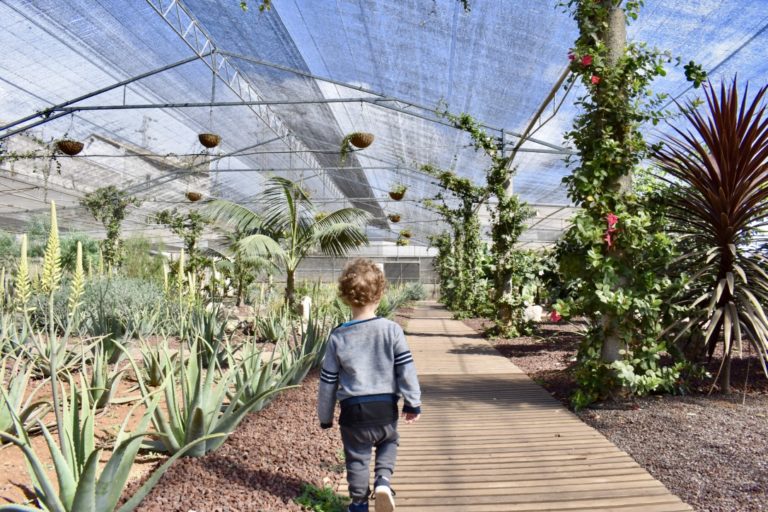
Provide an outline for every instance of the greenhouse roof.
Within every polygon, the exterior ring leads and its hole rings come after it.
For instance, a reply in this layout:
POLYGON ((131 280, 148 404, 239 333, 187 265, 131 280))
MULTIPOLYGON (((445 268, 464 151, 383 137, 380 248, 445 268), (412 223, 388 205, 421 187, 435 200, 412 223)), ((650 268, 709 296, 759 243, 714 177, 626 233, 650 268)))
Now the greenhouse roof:
MULTIPOLYGON (((0 6, 0 125, 31 117, 26 122, 0 130, 8 149, 21 154, 66 134, 87 143, 81 156, 60 158, 61 170, 47 177, 48 159, 4 161, 0 178, 0 229, 20 232, 29 217, 45 211, 47 199, 56 199, 62 213, 61 227, 100 233, 99 227, 77 203, 84 193, 111 183, 144 199, 142 206, 130 216, 125 230, 165 238, 168 234, 147 221, 149 213, 168 207, 191 208, 184 192, 196 191, 254 206, 267 176, 280 175, 302 180, 321 210, 354 204, 375 215, 369 233, 372 239, 394 240, 399 229, 408 226, 418 244, 443 226, 419 201, 438 192, 433 179, 418 170, 424 164, 437 165, 482 183, 490 160, 472 147, 470 138, 434 112, 439 108, 472 115, 512 148, 530 125, 534 130, 515 160, 514 190, 538 211, 522 244, 533 248, 556 240, 573 211, 560 180, 568 173, 563 158, 571 152, 563 138, 577 111, 578 86, 567 96, 561 88, 536 122, 535 115, 567 67, 567 52, 576 36, 575 22, 554 1, 471 0, 468 13, 457 0, 272 0, 273 9, 260 13, 257 0, 244 13, 237 0, 4 0, 0 6), (339 161, 339 146, 345 135, 355 131, 375 133, 374 144, 339 161), (222 136, 221 146, 203 153, 196 134, 214 131, 222 136), (386 193, 395 182, 409 186, 405 200, 395 203, 386 193), (401 223, 389 224, 386 214, 401 213, 401 223), (61 107, 43 118, 36 113, 56 105, 61 107)), ((702 65, 714 80, 735 75, 761 86, 767 82, 768 0, 648 0, 628 35, 702 65)), ((657 83, 656 90, 679 100, 693 93, 679 66, 657 83)), ((655 138, 664 127, 648 127, 647 136, 655 138)))

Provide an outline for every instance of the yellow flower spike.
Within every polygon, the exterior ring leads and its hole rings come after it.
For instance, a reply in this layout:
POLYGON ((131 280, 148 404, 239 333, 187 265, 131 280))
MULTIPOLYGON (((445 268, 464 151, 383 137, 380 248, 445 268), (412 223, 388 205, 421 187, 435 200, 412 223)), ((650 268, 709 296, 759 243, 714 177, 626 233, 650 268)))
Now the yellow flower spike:
POLYGON ((27 305, 31 297, 32 293, 27 254, 27 234, 21 236, 21 252, 16 274, 15 279, 15 299, 16 309, 23 312, 27 310, 27 305))
POLYGON ((51 200, 51 213, 50 230, 44 256, 43 269, 41 286, 44 293, 51 294, 58 288, 61 280, 60 246, 58 232, 57 218, 55 206, 55 202, 51 200))

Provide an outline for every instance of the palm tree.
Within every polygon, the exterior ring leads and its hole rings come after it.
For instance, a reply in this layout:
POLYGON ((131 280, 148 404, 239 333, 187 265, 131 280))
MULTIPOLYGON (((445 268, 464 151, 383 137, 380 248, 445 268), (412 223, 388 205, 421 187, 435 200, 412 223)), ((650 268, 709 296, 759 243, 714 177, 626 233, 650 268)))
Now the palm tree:
POLYGON ((254 281, 259 274, 265 271, 270 275, 278 270, 271 259, 263 257, 254 258, 245 256, 239 246, 239 242, 248 235, 237 229, 226 234, 226 251, 217 251, 223 259, 215 263, 216 269, 222 272, 225 276, 229 277, 235 290, 236 300, 236 305, 240 306, 243 304, 248 286, 254 281))
POLYGON ((315 250, 329 256, 342 257, 353 248, 369 243, 364 229, 371 215, 358 208, 344 208, 333 212, 324 217, 314 218, 317 212, 308 195, 297 183, 282 177, 273 177, 268 180, 268 186, 260 197, 265 207, 262 215, 241 205, 225 200, 215 200, 206 207, 207 212, 212 218, 246 234, 237 243, 238 249, 244 257, 253 259, 268 258, 285 269, 286 276, 285 302, 292 307, 295 303, 295 273, 302 260, 315 250))

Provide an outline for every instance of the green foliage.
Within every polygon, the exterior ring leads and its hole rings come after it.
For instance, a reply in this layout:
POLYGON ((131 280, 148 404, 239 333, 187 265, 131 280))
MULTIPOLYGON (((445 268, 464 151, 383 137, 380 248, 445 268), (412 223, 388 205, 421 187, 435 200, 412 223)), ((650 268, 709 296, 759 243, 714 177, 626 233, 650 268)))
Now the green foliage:
POLYGON ((184 269, 184 272, 194 272, 199 278, 203 268, 208 264, 208 260, 201 254, 198 248, 198 242, 206 227, 211 223, 210 219, 196 210, 190 210, 184 213, 180 212, 175 208, 171 210, 163 210, 154 215, 150 220, 166 227, 173 233, 178 236, 183 240, 187 258, 187 264, 184 269))
POLYGON ((138 198, 131 196, 111 185, 106 187, 102 187, 86 194, 81 201, 81 205, 98 221, 102 223, 106 231, 106 239, 102 241, 102 251, 105 262, 109 268, 117 267, 121 261, 121 251, 120 230, 127 211, 130 206, 140 206, 141 202, 138 198))
POLYGON ((82 233, 68 233, 61 236, 61 265, 63 270, 70 273, 75 272, 77 264, 77 244, 80 243, 82 248, 82 260, 83 268, 96 268, 98 264, 99 252, 99 242, 86 234, 82 233))
POLYGON ((0 230, 0 266, 7 268, 11 268, 15 265, 20 252, 18 242, 15 235, 12 234, 5 231, 0 230))
POLYGON ((26 432, 30 432, 36 429, 37 421, 43 418, 51 409, 48 401, 34 399, 46 381, 41 381, 32 392, 28 393, 28 389, 33 369, 23 358, 17 358, 12 362, 9 354, 0 359, 0 418, 0 431, 12 435, 18 435, 16 428, 18 422, 26 432))
POLYGON ((121 274, 126 277, 159 283, 163 283, 163 271, 165 259, 159 251, 157 254, 152 254, 153 247, 149 240, 141 237, 133 237, 124 240, 123 247, 123 253, 124 257, 121 269, 121 274))
POLYGON ((436 261, 436 267, 441 278, 441 296, 444 303, 457 317, 481 315, 488 298, 488 282, 483 268, 487 255, 487 247, 481 240, 478 212, 484 189, 473 184, 470 179, 459 177, 455 172, 439 169, 430 165, 425 165, 420 168, 424 173, 437 178, 442 189, 435 197, 423 201, 424 205, 439 214, 450 227, 451 232, 440 237, 432 237, 431 242, 438 250, 440 255, 436 261))
POLYGON ((628 177, 648 154, 648 147, 639 129, 646 122, 656 123, 666 115, 659 109, 666 96, 653 96, 650 85, 654 79, 665 74, 664 66, 673 60, 668 54, 639 43, 629 43, 620 55, 612 54, 607 42, 612 7, 623 9, 628 19, 636 19, 642 2, 628 2, 619 7, 613 2, 570 1, 561 3, 571 10, 579 29, 579 36, 570 54, 572 79, 581 81, 587 92, 575 102, 582 110, 567 137, 579 153, 572 174, 564 179, 570 198, 580 209, 560 244, 561 270, 574 294, 572 300, 560 302, 556 308, 562 314, 583 314, 591 325, 579 351, 577 379, 580 390, 574 397, 574 405, 580 406, 605 397, 621 388, 627 392, 643 393, 672 387, 676 371, 653 367, 659 352, 665 292, 677 284, 658 274, 672 259, 674 247, 642 200, 628 185, 628 177), (617 344, 622 349, 615 365, 612 351, 617 344), (641 383, 637 375, 644 375, 641 383))
POLYGON ((302 489, 302 494, 295 499, 296 503, 314 512, 346 512, 349 501, 349 497, 338 495, 329 487, 325 487, 321 489, 311 484, 305 484, 302 489))
MULTIPOLYGON (((504 335, 515 335, 525 327, 520 312, 515 308, 520 299, 512 282, 516 273, 522 270, 515 266, 514 247, 525 228, 525 222, 534 215, 534 211, 516 195, 508 192, 510 182, 515 172, 511 167, 511 156, 505 156, 502 145, 503 141, 497 140, 486 133, 482 126, 468 114, 456 116, 443 110, 442 114, 446 117, 458 128, 469 134, 476 150, 482 150, 491 161, 491 165, 486 171, 486 187, 472 192, 476 195, 474 200, 479 204, 492 195, 497 199, 497 207, 491 211, 492 228, 491 232, 490 275, 493 279, 493 296, 491 302, 479 301, 478 305, 484 306, 486 311, 491 312, 500 333, 504 335)), ((454 263, 457 270, 461 272, 462 264, 460 259, 454 263)), ((455 293, 464 294, 464 290, 458 289, 455 293)))

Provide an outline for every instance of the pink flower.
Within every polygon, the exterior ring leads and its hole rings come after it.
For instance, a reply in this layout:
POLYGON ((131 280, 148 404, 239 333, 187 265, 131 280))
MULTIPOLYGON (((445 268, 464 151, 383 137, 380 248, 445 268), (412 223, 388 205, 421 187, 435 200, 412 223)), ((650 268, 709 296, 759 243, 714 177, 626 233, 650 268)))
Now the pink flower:
POLYGON ((610 230, 605 233, 604 239, 609 249, 610 248, 612 247, 612 230, 610 230))
POLYGON ((576 58, 574 52, 573 54, 573 50, 570 50, 568 54, 568 60, 570 61, 574 61, 575 59, 576 58))
POLYGON ((608 213, 606 216, 606 220, 608 225, 608 229, 612 231, 613 231, 619 219, 616 215, 612 213, 608 213))
POLYGON ((556 310, 552 310, 550 314, 550 320, 555 323, 560 321, 562 318, 562 317, 556 310))
POLYGON ((601 79, 600 77, 596 75, 592 75, 591 78, 591 83, 594 85, 596 85, 600 83, 601 79))
POLYGON ((593 57, 591 55, 587 54, 588 55, 584 55, 581 59, 581 64, 584 66, 589 66, 591 65, 593 61, 593 57))

